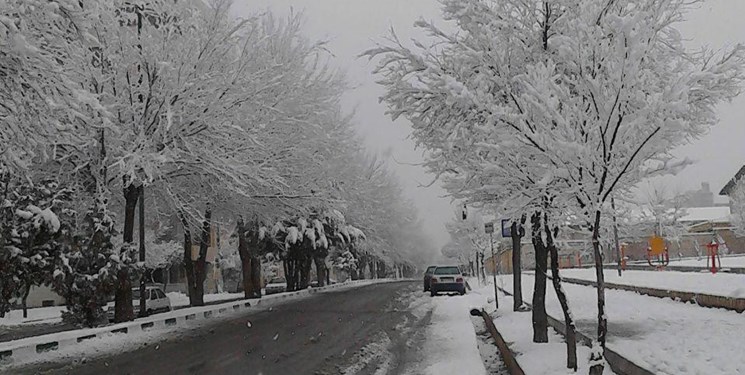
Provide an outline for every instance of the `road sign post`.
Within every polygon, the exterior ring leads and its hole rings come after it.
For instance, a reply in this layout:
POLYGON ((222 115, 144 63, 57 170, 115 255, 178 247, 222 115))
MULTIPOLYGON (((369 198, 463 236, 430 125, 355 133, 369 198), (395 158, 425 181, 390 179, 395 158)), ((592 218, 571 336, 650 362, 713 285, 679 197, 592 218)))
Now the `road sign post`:
POLYGON ((485 224, 485 232, 489 234, 490 238, 490 242, 492 258, 493 267, 494 267, 493 271, 493 275, 494 289, 495 297, 494 295, 496 309, 500 308, 499 307, 498 296, 498 291, 496 275, 497 267, 497 261, 494 250, 493 243, 493 238, 494 226, 492 222, 490 222, 485 224))

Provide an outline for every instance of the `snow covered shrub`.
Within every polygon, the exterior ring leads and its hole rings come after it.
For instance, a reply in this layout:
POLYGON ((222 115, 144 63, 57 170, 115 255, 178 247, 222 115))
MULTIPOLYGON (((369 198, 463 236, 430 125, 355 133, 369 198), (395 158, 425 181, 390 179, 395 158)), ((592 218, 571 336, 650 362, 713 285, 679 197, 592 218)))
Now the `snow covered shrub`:
POLYGON ((62 313, 63 321, 79 326, 93 327, 106 321, 104 307, 115 290, 118 270, 127 268, 134 277, 138 277, 141 265, 137 263, 137 248, 127 243, 120 249, 114 246, 112 239, 114 232, 114 223, 109 213, 105 198, 98 196, 94 205, 85 215, 80 226, 70 237, 68 251, 62 254, 57 269, 54 273, 54 289, 67 299, 67 311, 62 313))
POLYGON ((57 214, 63 211, 70 198, 70 190, 62 189, 54 180, 47 180, 34 184, 28 182, 12 181, 9 172, 0 172, 0 317, 10 310, 10 299, 20 298, 24 304, 31 287, 50 283, 56 261, 59 257, 64 245, 61 241, 63 231, 63 224, 57 214))
POLYGON ((347 273, 351 273, 353 270, 357 270, 358 266, 357 265, 357 260, 354 256, 351 251, 347 250, 342 253, 337 257, 333 260, 334 267, 338 269, 347 273))

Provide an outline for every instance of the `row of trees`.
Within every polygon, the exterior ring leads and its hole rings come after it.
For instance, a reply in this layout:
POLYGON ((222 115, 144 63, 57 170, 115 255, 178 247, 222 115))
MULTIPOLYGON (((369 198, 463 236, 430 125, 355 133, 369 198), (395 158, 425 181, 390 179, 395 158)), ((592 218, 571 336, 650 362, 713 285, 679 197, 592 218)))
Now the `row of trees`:
POLYGON ((233 19, 229 1, 161 0, 151 1, 109 0, 90 2, 34 0, 11 0, 0 3, 0 201, 3 212, 0 230, 0 315, 9 309, 11 299, 24 296, 32 285, 51 284, 68 300, 69 319, 79 324, 96 325, 103 315, 102 305, 115 294, 115 321, 133 320, 132 287, 148 265, 157 269, 173 259, 173 241, 180 241, 191 305, 202 305, 211 227, 235 227, 246 295, 259 295, 260 255, 272 252, 282 259, 295 288, 307 287, 311 259, 323 274, 329 251, 350 268, 363 262, 411 267, 424 241, 415 212, 382 162, 359 151, 364 148, 352 129, 351 117, 341 112, 339 101, 345 87, 343 75, 328 65, 324 44, 303 38, 299 16, 278 19, 266 13, 247 19, 233 19), (147 223, 169 223, 181 228, 182 241, 169 230, 162 236, 146 236, 147 223), (148 263, 146 244, 159 249, 157 258, 148 263), (139 216, 139 239, 135 239, 135 219, 139 216), (197 257, 192 257, 192 246, 199 246, 197 257))
POLYGON ((569 225, 582 228, 593 247, 597 279, 598 330, 590 361, 592 374, 603 373, 607 324, 601 248, 604 220, 612 215, 612 200, 625 194, 643 178, 675 171, 688 163, 672 160, 671 149, 706 132, 716 121, 715 105, 738 94, 743 80, 744 51, 741 46, 717 52, 687 49, 676 27, 689 8, 700 1, 664 0, 545 0, 539 1, 441 0, 444 18, 456 26, 457 32, 447 32, 422 19, 415 24, 431 37, 408 46, 391 33, 386 42, 364 54, 380 60, 376 71, 386 91, 383 97, 392 118, 405 117, 413 124, 413 135, 419 146, 428 150, 426 166, 441 178, 446 189, 455 197, 475 206, 484 206, 500 217, 526 217, 536 255, 536 278, 533 305, 534 342, 546 342, 545 295, 547 264, 550 255, 553 282, 562 306, 569 333, 567 367, 577 369, 572 333, 574 327, 558 273, 557 236, 569 225))

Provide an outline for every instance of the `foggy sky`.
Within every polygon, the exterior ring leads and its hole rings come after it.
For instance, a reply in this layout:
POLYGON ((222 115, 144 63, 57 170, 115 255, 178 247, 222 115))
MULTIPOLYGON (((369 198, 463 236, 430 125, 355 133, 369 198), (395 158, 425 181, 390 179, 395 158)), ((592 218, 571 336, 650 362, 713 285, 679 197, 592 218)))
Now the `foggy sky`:
MULTIPOLYGON (((374 64, 356 56, 379 41, 392 26, 403 41, 418 36, 412 25, 420 17, 430 20, 441 20, 439 5, 436 0, 235 0, 234 13, 242 18, 258 12, 269 10, 278 15, 287 14, 291 11, 302 12, 305 17, 305 29, 309 38, 327 40, 329 50, 333 53, 332 62, 347 73, 349 82, 354 86, 344 97, 345 110, 356 112, 356 126, 372 152, 389 155, 389 167, 397 173, 408 197, 416 203, 421 218, 437 252, 450 239, 443 225, 455 215, 446 192, 436 183, 428 189, 420 185, 431 183, 433 177, 416 164, 422 161, 422 150, 415 150, 413 141, 408 139, 410 128, 406 120, 401 119, 394 123, 384 114, 385 106, 377 102, 383 91, 371 74, 374 64)), ((676 151, 676 155, 699 161, 676 176, 663 179, 661 183, 669 186, 671 191, 682 191, 698 188, 702 182, 709 182, 716 193, 745 162, 745 94, 719 108, 720 123, 706 136, 676 151)), ((692 13, 680 29, 692 47, 704 45, 717 49, 745 42, 745 0, 708 0, 692 13)))

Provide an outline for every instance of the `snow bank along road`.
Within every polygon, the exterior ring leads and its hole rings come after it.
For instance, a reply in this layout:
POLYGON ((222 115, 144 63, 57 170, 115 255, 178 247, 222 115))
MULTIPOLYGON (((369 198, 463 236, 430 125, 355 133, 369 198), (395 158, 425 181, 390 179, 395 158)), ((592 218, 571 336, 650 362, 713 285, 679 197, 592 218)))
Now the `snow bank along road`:
POLYGON ((146 335, 141 342, 127 345, 124 352, 83 359, 83 353, 58 358, 55 362, 34 364, 25 367, 5 369, 15 373, 68 374, 261 374, 265 375, 280 374, 392 374, 411 375, 430 370, 446 356, 469 369, 467 374, 485 374, 468 315, 467 300, 459 297, 432 297, 422 295, 419 282, 394 282, 338 291, 331 291, 207 322, 195 328, 162 335, 146 335), (440 325, 431 324, 433 319, 439 319, 462 332, 450 339, 440 338, 435 343, 430 336, 439 332, 440 325), (462 321, 469 322, 468 328, 459 325, 462 321))

